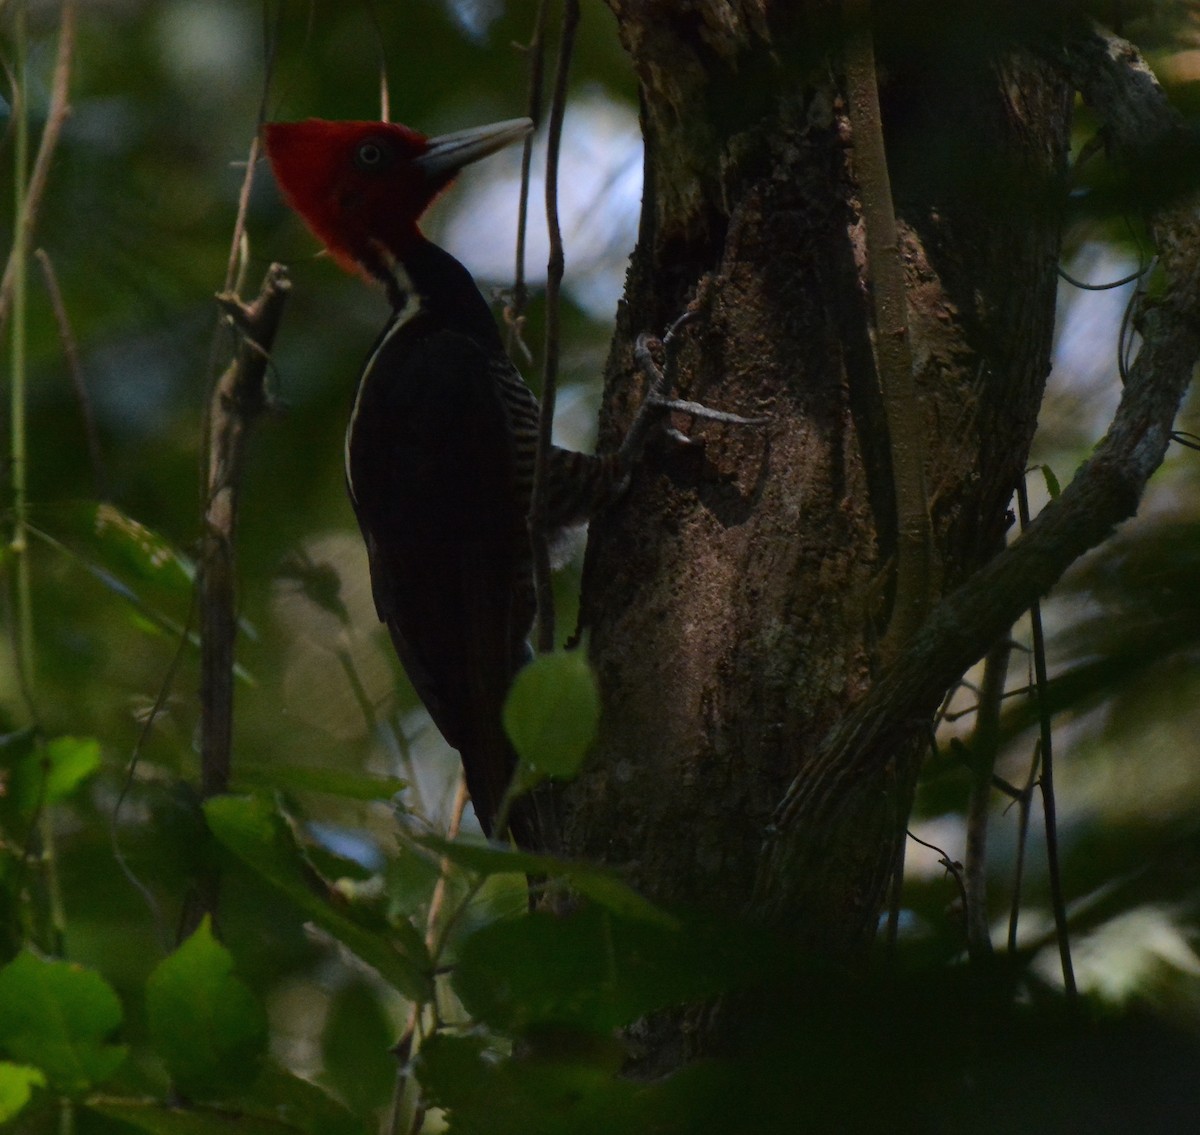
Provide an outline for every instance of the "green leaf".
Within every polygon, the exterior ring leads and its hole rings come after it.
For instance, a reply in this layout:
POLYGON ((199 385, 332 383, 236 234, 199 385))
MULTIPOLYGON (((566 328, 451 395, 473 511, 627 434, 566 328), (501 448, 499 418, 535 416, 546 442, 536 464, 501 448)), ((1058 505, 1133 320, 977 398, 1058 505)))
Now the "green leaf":
POLYGON ((642 1104, 646 1086, 616 1075, 624 1052, 613 1040, 558 1031, 533 1038, 519 1058, 500 1059, 477 1038, 438 1034, 428 1039, 420 1051, 418 1075, 431 1101, 448 1110, 451 1132, 473 1135, 612 1135, 619 1132, 644 1132, 663 1129, 649 1124, 642 1104))
POLYGON ((99 769, 101 762, 100 742, 94 738, 81 738, 64 736, 52 739, 45 745, 45 756, 48 766, 45 789, 45 799, 47 803, 55 803, 67 798, 89 777, 99 769))
POLYGON ((40 808, 55 804, 67 799, 101 766, 100 742, 92 738, 59 737, 42 744, 22 734, 13 735, 13 742, 0 748, 0 759, 11 758, 12 778, 3 803, 22 817, 29 818, 40 808))
MULTIPOLYGON (((135 625, 147 633, 164 634, 174 639, 186 635, 189 641, 199 646, 198 634, 187 631, 183 617, 190 604, 196 565, 167 540, 106 501, 99 504, 73 505, 40 511, 29 533, 94 578, 101 586, 130 605, 135 625)), ((258 638, 254 626, 240 617, 237 628, 249 638, 258 638)), ((237 663, 233 671, 238 680, 254 685, 254 677, 237 663)))
POLYGON ((158 630, 178 631, 178 624, 164 611, 172 609, 182 612, 189 605, 195 566, 162 537, 108 503, 88 504, 40 512, 30 533, 81 568, 109 592, 127 601, 158 630))
POLYGON ((346 799, 362 801, 389 801, 407 787, 407 782, 400 778, 379 776, 350 769, 289 765, 278 762, 257 765, 252 762, 239 762, 236 777, 239 786, 251 789, 275 789, 323 793, 346 799))
POLYGON ((0 1048, 16 1061, 40 1067, 53 1089, 70 1094, 84 1092, 110 1077, 125 1059, 126 1047, 108 1043, 106 1039, 122 1022, 122 1008, 115 993, 99 974, 65 962, 44 960, 26 951, 0 970, 0 1048))
POLYGON ((21 810, 28 814, 40 806, 52 805, 69 798, 82 783, 99 769, 101 762, 100 744, 93 738, 57 737, 36 748, 23 761, 19 774, 17 794, 21 810))
POLYGON ((441 1032, 427 1038, 420 1048, 421 1080, 422 1087, 438 1105, 454 1107, 474 1098, 486 1095, 486 1088, 490 1078, 485 1060, 490 1047, 486 1038, 477 1034, 459 1035, 441 1032))
POLYGON ((396 1040, 395 1030, 381 1003, 378 990, 360 979, 346 984, 334 994, 321 1039, 321 1049, 325 1080, 356 1114, 369 1114, 387 1103, 395 1086, 397 1067, 396 1057, 389 1051, 396 1040))
POLYGON ((46 1087, 46 1077, 39 1068, 0 1060, 0 1124, 6 1123, 25 1107, 31 1098, 33 1087, 46 1087))
POLYGON ((601 868, 581 865, 579 869, 568 873, 566 878, 574 890, 614 914, 626 919, 652 923, 666 930, 679 929, 679 921, 675 917, 656 905, 611 873, 601 868))
POLYGON ((207 916, 195 932, 152 972, 146 984, 147 1021, 152 1042, 177 1087, 189 1098, 226 1099, 255 1079, 266 1051, 267 1023, 264 1010, 249 989, 233 973, 233 960, 228 950, 214 939, 207 916))
POLYGON ((622 919, 598 907, 588 907, 564 917, 541 913, 487 925, 464 940, 453 980, 455 990, 472 1017, 513 1033, 548 1025, 604 1032, 656 1010, 705 998, 762 980, 781 963, 774 942, 744 924, 681 923, 676 930, 645 921, 622 919))
MULTIPOLYGON (((322 1087, 285 1071, 273 1063, 268 1063, 254 1089, 254 1100, 281 1120, 311 1135, 367 1135, 367 1121, 355 1116, 340 1102, 336 1100, 322 1087)), ((377 1125, 371 1121, 370 1132, 374 1133, 377 1125)))
POLYGON ((86 1109, 154 1135, 229 1135, 232 1131, 240 1135, 281 1135, 308 1130, 270 1115, 231 1112, 227 1109, 216 1109, 200 1107, 178 1108, 151 1101, 113 1098, 89 1099, 86 1109))
POLYGON ((607 869, 597 865, 550 856, 510 850, 493 845, 448 840, 432 834, 416 837, 415 842, 464 869, 482 875, 512 873, 563 879, 577 892, 609 910, 625 918, 657 923, 665 929, 676 929, 680 924, 674 916, 651 902, 607 869))
POLYGON ((596 735, 599 717, 599 695, 591 669, 582 651, 562 651, 538 656, 518 673, 504 707, 504 725, 521 761, 535 776, 570 777, 576 775, 596 735))
POLYGON ((306 860, 286 822, 274 807, 260 798, 232 796, 215 797, 204 804, 205 818, 218 841, 269 883, 284 893, 303 915, 346 946, 408 998, 424 1002, 432 996, 432 963, 422 936, 409 924, 401 921, 392 928, 387 938, 357 924, 329 903, 326 888, 306 860))
POLYGON ((1049 495, 1052 500, 1057 498, 1060 494, 1061 490, 1060 484, 1051 467, 1047 464, 1043 464, 1039 467, 1042 474, 1049 495))
POLYGON ((95 507, 92 519, 93 546, 102 553, 109 566, 127 568, 140 579, 160 581, 183 597, 188 595, 195 572, 192 562, 178 552, 168 540, 126 514, 109 502, 102 502, 95 507))

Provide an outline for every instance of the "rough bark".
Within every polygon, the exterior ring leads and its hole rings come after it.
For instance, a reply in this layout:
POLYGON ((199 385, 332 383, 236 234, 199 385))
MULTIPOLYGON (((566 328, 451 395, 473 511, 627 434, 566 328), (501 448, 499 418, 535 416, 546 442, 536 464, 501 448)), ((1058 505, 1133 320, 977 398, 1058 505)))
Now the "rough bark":
POLYGON ((793 781, 773 820, 752 907, 755 914, 827 949, 845 945, 847 928, 865 937, 873 927, 872 908, 846 887, 864 857, 853 855, 857 835, 883 807, 873 786, 894 773, 897 751, 918 734, 949 684, 1035 600, 1046 593, 1074 561, 1107 538, 1116 525, 1134 514, 1149 478, 1163 460, 1178 407, 1200 356, 1200 222, 1193 176, 1200 161, 1200 140, 1187 131, 1142 60, 1127 43, 1100 31, 1077 29, 1055 53, 1065 73, 1104 117, 1109 150, 1139 188, 1163 277, 1163 295, 1142 305, 1135 318, 1143 343, 1127 377, 1120 404, 1104 439, 1059 497, 1044 509, 1020 537, 947 596, 905 651, 826 740, 816 758, 793 781), (1147 182, 1147 170, 1164 171, 1147 182))
MULTIPOLYGON (((640 394, 631 350, 638 331, 660 329, 698 298, 699 317, 685 329, 678 387, 682 396, 771 422, 759 430, 677 420, 699 443, 682 449, 665 442, 649 454, 620 505, 593 521, 584 588, 584 615, 604 698, 601 740, 588 772, 567 794, 566 840, 572 851, 627 868, 634 882, 661 900, 742 910, 755 882, 769 824, 788 785, 805 778, 831 732, 865 698, 877 679, 877 636, 886 624, 896 532, 888 443, 874 367, 865 262, 849 126, 843 108, 836 5, 757 2, 610 0, 640 83, 647 166, 643 220, 607 373, 603 441, 617 440, 640 394)), ((1070 92, 1053 70, 997 29, 954 27, 947 20, 936 37, 882 51, 884 123, 904 256, 915 374, 928 441, 925 470, 933 517, 938 596, 980 568, 1003 542, 1012 490, 1023 468, 1049 363, 1070 92)), ((859 827, 813 830, 808 844, 837 865, 837 884, 805 899, 800 942, 846 954, 869 942, 911 799, 921 732, 933 709, 922 705, 919 720, 896 723, 886 762, 873 763, 857 785, 859 827)))

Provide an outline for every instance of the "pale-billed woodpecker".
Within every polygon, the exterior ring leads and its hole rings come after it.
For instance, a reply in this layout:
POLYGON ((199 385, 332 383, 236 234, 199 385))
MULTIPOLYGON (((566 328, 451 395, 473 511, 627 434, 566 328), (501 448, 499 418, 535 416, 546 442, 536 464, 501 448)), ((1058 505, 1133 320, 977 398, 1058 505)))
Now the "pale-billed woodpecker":
MULTIPOLYGON (((533 123, 522 118, 431 139, 398 124, 310 120, 265 126, 266 151, 282 194, 341 266, 382 285, 394 310, 363 365, 346 435, 345 462, 349 494, 367 547, 374 601, 413 686, 447 741, 459 751, 477 818, 489 836, 517 761, 502 726, 502 706, 515 674, 528 658, 527 638, 536 612, 528 525, 538 432, 538 402, 506 354, 494 317, 470 274, 454 257, 425 238, 416 227, 419 217, 462 167, 528 135, 533 123)), ((622 477, 623 462, 554 448, 548 457, 546 516, 548 535, 580 520, 622 477)), ((508 829, 521 847, 545 846, 550 836, 529 802, 519 800, 510 813, 508 829)))

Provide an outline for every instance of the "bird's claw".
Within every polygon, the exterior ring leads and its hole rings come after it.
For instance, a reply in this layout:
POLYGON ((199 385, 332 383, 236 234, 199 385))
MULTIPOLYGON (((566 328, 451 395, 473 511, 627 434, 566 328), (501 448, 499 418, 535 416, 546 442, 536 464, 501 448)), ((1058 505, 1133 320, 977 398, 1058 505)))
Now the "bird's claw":
MULTIPOLYGON (((758 426, 767 424, 768 418, 752 418, 708 408, 700 403, 668 397, 672 384, 680 330, 699 315, 698 310, 692 308, 676 319, 661 339, 644 330, 636 337, 634 348, 634 357, 646 380, 646 393, 633 423, 621 447, 620 455, 627 463, 641 453, 649 429, 651 418, 665 412, 682 412, 697 418, 729 425, 758 426), (662 357, 661 367, 656 357, 662 357)), ((666 434, 679 444, 693 445, 698 443, 672 427, 666 426, 666 434)))
POLYGON ((768 424, 770 419, 766 417, 751 418, 725 411, 717 410, 691 400, 674 399, 651 395, 647 400, 653 405, 668 411, 674 411, 688 414, 694 417, 724 424, 746 426, 760 426, 768 424))
POLYGON ((663 432, 664 437, 669 441, 680 448, 693 448, 703 445, 703 440, 689 436, 682 431, 672 426, 665 426, 663 432))

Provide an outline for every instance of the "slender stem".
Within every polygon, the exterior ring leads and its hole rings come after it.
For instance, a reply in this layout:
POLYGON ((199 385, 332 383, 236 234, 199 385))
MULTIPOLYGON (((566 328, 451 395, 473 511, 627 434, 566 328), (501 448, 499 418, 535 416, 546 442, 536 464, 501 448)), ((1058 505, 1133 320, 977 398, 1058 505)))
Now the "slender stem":
MULTIPOLYGON (((250 428, 269 406, 265 384, 269 357, 290 286, 284 267, 273 263, 268 270, 259 295, 249 306, 232 294, 218 295, 218 301, 239 336, 235 354, 213 390, 208 409, 206 495, 200 560, 197 574, 200 620, 200 725, 201 795, 204 800, 227 791, 231 776, 236 613, 236 530, 241 485, 250 428)), ((208 914, 215 918, 219 892, 219 869, 214 864, 201 870, 181 916, 180 940, 186 938, 208 914)))
POLYGON ((246 162, 246 172, 243 179, 239 195, 238 208, 231 242, 223 291, 227 293, 239 290, 239 266, 247 261, 246 224, 250 195, 259 153, 259 138, 257 134, 251 140, 246 162))
MULTIPOLYGON (((45 123, 30 175, 22 184, 15 214, 14 241, 0 285, 0 328, 4 323, 11 309, 18 265, 31 247, 41 202, 47 185, 53 158, 69 111, 69 87, 73 61, 77 0, 64 0, 61 12, 58 44, 45 123)), ((28 128, 24 54, 27 47, 27 32, 25 24, 25 0, 19 0, 14 18, 15 66, 16 87, 13 100, 14 151, 22 174, 28 166, 28 128)))
POLYGON ((992 952, 986 888, 987 863, 986 844, 993 777, 999 741, 999 723, 1012 641, 1005 635, 987 655, 976 711, 976 720, 971 748, 971 785, 967 813, 967 835, 964 880, 966 892, 966 926, 969 955, 976 960, 988 957, 992 952))
MULTIPOLYGON (((28 520, 28 437, 27 302, 30 249, 37 214, 48 179, 50 164, 65 119, 74 37, 75 0, 64 0, 47 117, 31 172, 30 156, 27 4, 22 0, 16 6, 14 21, 13 122, 14 143, 13 176, 14 208, 13 245, 0 286, 0 327, 11 310, 10 454, 14 520, 11 547, 15 562, 16 620, 16 655, 19 683, 31 720, 37 721, 36 660, 28 520)), ((66 924, 58 866, 54 825, 49 807, 39 809, 38 824, 48 905, 50 952, 62 954, 66 924)), ((65 1103, 60 1111, 60 1130, 73 1128, 73 1111, 65 1103)))
POLYGON ((12 547, 15 563, 16 617, 15 650, 20 686, 31 717, 36 718, 34 672, 37 660, 34 645, 31 570, 28 557, 27 352, 26 307, 29 251, 51 164, 69 108, 69 84, 73 59, 76 0, 63 0, 58 43, 46 120, 31 171, 29 167, 29 132, 27 60, 28 42, 27 5, 20 0, 14 14, 13 124, 14 148, 14 211, 13 244, 0 285, 0 328, 12 312, 10 415, 10 451, 14 520, 12 547))
MULTIPOLYGON (((1061 876, 1053 770, 1053 750, 1051 720, 1048 705, 1048 679, 1045 655, 1045 642, 1039 601, 1035 601, 1030 608, 1036 695, 1039 720, 1039 738, 1042 769, 1040 780, 1043 805, 1047 851, 1047 861, 1051 898, 1066 996, 1073 1001, 1078 995, 1070 949, 1068 923, 1061 876)), ((1027 491, 1023 477, 1018 483, 1017 492, 1020 520, 1023 531, 1030 525, 1030 516, 1027 491)))
MULTIPOLYGON (((511 357, 518 345, 528 360, 530 354, 521 337, 522 325, 528 298, 525 271, 528 206, 532 161, 533 137, 531 133, 523 143, 512 304, 506 315, 507 328, 506 347, 511 357)), ((533 31, 527 50, 530 58, 530 71, 527 115, 536 125, 540 122, 544 73, 544 41, 548 7, 548 0, 539 0, 533 31)))
MULTIPOLYGON (((419 1048, 421 1004, 415 1002, 411 1007, 407 1025, 395 1048, 400 1063, 393 1095, 391 1135, 398 1135, 404 1113, 404 1104, 410 1079, 408 1067, 419 1048)), ((438 927, 445 902, 446 882, 451 866, 449 859, 443 857, 440 864, 439 875, 431 896, 426 922, 425 942, 433 958, 439 942, 438 927)), ((465 779, 460 770, 457 780, 455 796, 445 838, 451 842, 458 837, 468 798, 465 779)), ((407 1131, 417 1133, 422 1127, 424 1111, 415 1100, 407 1131)))
POLYGON ((109 823, 110 844, 114 861, 125 878, 143 899, 153 919, 158 943, 164 955, 172 948, 161 903, 155 893, 138 875, 125 853, 120 840, 120 816, 124 803, 132 789, 141 756, 158 718, 161 714, 172 692, 179 669, 192 643, 192 629, 195 619, 198 602, 197 590, 193 588, 185 622, 178 636, 177 645, 161 681, 153 704, 143 720, 128 761, 117 798, 113 806, 109 823))
MULTIPOLYGON (((231 360, 212 385, 205 410, 201 477, 202 535, 197 577, 200 648, 200 707, 199 738, 202 800, 228 791, 232 770, 233 704, 236 631, 236 526, 249 430, 270 405, 267 387, 269 360, 290 287, 285 267, 271 263, 255 300, 247 305, 240 298, 241 278, 249 261, 246 221, 278 43, 264 9, 264 74, 255 130, 249 149, 230 246, 223 291, 216 298, 222 313, 217 331, 228 325, 235 334, 231 360)), ((214 859, 200 869, 181 912, 179 938, 185 939, 208 914, 216 922, 221 875, 214 859)), ((212 359, 215 364, 220 336, 214 334, 212 359)))
POLYGON ((222 292, 241 292, 242 284, 239 267, 243 268, 249 261, 246 223, 259 154, 262 127, 266 119, 269 99, 277 54, 279 25, 282 21, 282 11, 277 12, 275 26, 271 27, 265 6, 263 37, 264 45, 264 71, 256 122, 256 128, 249 147, 243 179, 239 193, 238 206, 231 238, 225 279, 222 292))
POLYGON ((27 433, 27 376, 26 307, 29 239, 30 185, 27 179, 29 154, 29 125, 27 60, 28 38, 27 6, 23 1, 16 7, 14 33, 14 162, 13 166, 14 218, 14 242, 3 285, 11 288, 12 322, 10 346, 11 387, 10 392, 10 453, 14 519, 12 545, 15 562, 17 617, 17 660, 23 689, 32 716, 36 718, 34 706, 35 664, 31 578, 29 559, 27 478, 28 470, 27 433))
POLYGON ((64 957, 67 923, 58 861, 57 844, 54 826, 53 810, 49 807, 42 807, 39 817, 39 831, 42 848, 42 868, 46 883, 49 930, 49 952, 55 957, 64 957))
POLYGON ((845 0, 849 26, 846 53, 848 104, 854 143, 853 154, 866 237, 868 267, 875 312, 875 342, 878 376, 888 428, 897 519, 896 584, 892 613, 880 652, 885 662, 893 660, 899 648, 925 620, 931 606, 933 573, 932 537, 924 470, 925 449, 923 421, 915 384, 907 315, 904 273, 884 142, 871 28, 870 0, 845 0))
POLYGON ((201 644, 201 707, 200 740, 203 798, 227 791, 230 776, 234 650, 236 632, 235 577, 235 542, 242 473, 249 428, 269 405, 265 387, 268 360, 290 285, 283 267, 274 263, 269 269, 258 298, 246 306, 233 294, 218 297, 240 336, 235 356, 217 383, 211 400, 209 422, 207 492, 203 547, 199 569, 201 644))
POLYGON ((1035 746, 1025 786, 1018 795, 1018 823, 1016 856, 1013 877, 1013 891, 1008 925, 1007 948, 1010 955, 1015 955, 1018 944, 1018 924, 1028 840, 1028 833, 1032 798, 1040 768, 1040 742, 1035 746))
POLYGON ((555 621, 550 563, 545 529, 546 473, 551 446, 559 364, 561 284, 564 272, 564 255, 557 203, 559 154, 570 64, 579 17, 579 0, 564 0, 562 28, 551 105, 547 147, 546 184, 546 209, 550 251, 547 270, 545 355, 537 453, 532 498, 530 526, 537 602, 537 647, 541 653, 554 648, 555 621))

